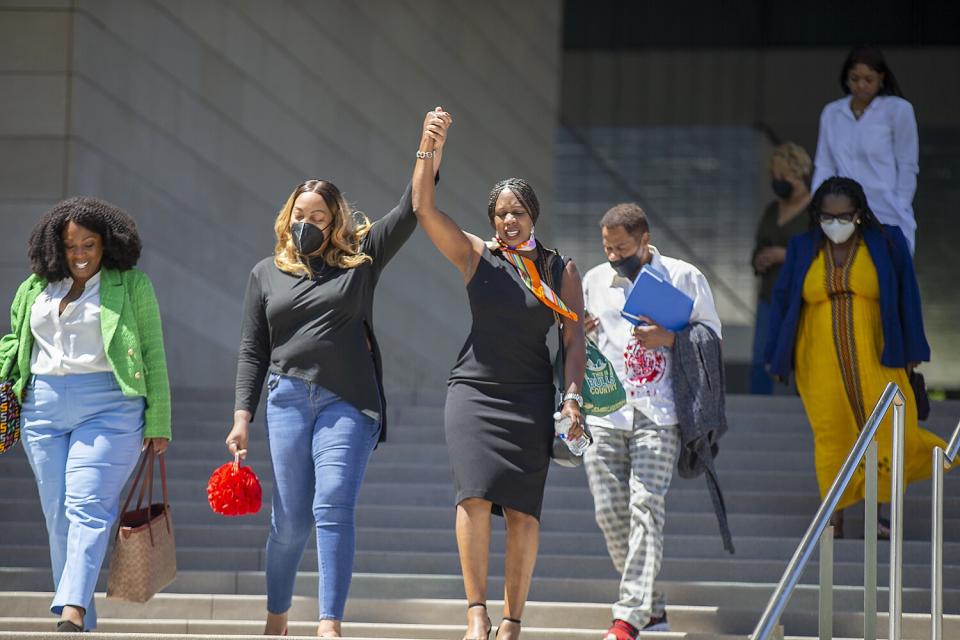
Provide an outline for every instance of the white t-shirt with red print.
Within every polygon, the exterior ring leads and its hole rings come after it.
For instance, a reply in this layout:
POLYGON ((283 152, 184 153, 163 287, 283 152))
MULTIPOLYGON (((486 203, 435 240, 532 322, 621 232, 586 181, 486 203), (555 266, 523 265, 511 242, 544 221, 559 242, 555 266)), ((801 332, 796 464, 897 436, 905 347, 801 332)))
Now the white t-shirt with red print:
MULTIPOLYGON (((646 349, 633 336, 633 325, 619 315, 633 286, 633 281, 618 275, 607 262, 590 269, 583 279, 585 309, 599 319, 598 333, 594 337, 600 350, 612 363, 626 391, 627 403, 621 410, 603 417, 587 416, 587 423, 592 426, 629 430, 633 428, 635 410, 639 410, 650 420, 660 426, 677 423, 671 380, 672 351, 668 348, 646 349)), ((689 322, 705 324, 721 338, 721 325, 709 284, 701 272, 694 266, 681 260, 663 256, 651 245, 652 259, 649 266, 660 272, 669 282, 692 298, 694 302, 689 322)))

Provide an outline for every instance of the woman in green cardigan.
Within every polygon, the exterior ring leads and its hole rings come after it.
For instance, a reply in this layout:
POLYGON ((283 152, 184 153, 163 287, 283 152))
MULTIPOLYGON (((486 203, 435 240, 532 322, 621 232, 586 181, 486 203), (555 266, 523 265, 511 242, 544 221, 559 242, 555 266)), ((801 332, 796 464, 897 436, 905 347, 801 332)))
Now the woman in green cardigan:
POLYGON ((11 380, 22 404, 22 441, 37 482, 48 532, 55 590, 51 611, 61 616, 56 631, 72 632, 95 628, 94 591, 118 509, 121 491, 146 444, 162 454, 171 438, 170 395, 158 304, 149 277, 134 268, 142 247, 133 220, 119 208, 96 198, 74 197, 59 203, 40 220, 30 236, 29 251, 33 274, 20 285, 11 309, 11 333, 0 339, 0 379, 11 380))

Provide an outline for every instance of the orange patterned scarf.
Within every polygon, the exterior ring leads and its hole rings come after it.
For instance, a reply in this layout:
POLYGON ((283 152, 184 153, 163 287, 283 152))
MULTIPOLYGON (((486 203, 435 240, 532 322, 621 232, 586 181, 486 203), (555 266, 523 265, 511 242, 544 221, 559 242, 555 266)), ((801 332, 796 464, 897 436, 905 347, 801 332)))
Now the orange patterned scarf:
POLYGON ((533 294, 545 305, 564 317, 577 321, 578 317, 546 283, 542 281, 533 261, 519 254, 515 248, 511 248, 498 238, 495 239, 505 257, 514 265, 523 281, 533 294))

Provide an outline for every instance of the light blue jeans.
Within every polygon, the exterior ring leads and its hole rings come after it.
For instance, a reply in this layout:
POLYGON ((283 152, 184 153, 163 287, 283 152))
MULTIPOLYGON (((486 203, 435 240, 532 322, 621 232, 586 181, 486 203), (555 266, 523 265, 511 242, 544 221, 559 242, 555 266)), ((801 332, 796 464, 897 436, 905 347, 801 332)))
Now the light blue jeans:
POLYGON ((48 533, 55 591, 51 612, 59 615, 67 604, 85 609, 84 625, 88 630, 96 627, 94 591, 116 519, 122 490, 137 462, 142 446, 144 423, 144 398, 124 396, 112 372, 59 376, 32 376, 22 404, 22 439, 25 451, 36 479, 48 533))
POLYGON ((266 547, 267 606, 269 613, 282 614, 291 607, 296 574, 310 533, 315 527, 318 557, 320 619, 342 620, 352 575, 355 547, 355 511, 359 490, 370 455, 377 442, 381 425, 324 387, 296 378, 271 373, 268 382, 267 429, 274 474, 271 527, 266 547))

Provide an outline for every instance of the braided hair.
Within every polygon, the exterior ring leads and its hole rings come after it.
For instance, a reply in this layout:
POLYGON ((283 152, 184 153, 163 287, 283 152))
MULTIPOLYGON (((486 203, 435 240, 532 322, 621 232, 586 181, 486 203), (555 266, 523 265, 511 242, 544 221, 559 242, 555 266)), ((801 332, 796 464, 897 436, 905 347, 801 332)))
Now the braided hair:
POLYGON ((496 203, 501 193, 505 190, 511 191, 517 198, 530 216, 535 225, 540 214, 540 208, 538 199, 530 183, 524 179, 515 177, 505 179, 500 181, 494 185, 490 192, 488 200, 488 216, 491 222, 493 221, 495 214, 496 203))
POLYGON ((828 196, 846 196, 859 214, 861 226, 867 228, 882 229, 882 225, 869 207, 865 193, 861 185, 856 181, 847 177, 834 176, 824 181, 815 192, 808 207, 808 212, 811 228, 818 227, 820 222, 819 215, 824 199, 828 196))
POLYGON ((93 197, 79 196, 63 200, 42 216, 31 232, 28 244, 28 253, 33 273, 50 282, 61 280, 70 276, 64 249, 63 233, 70 221, 100 235, 103 245, 102 267, 125 271, 135 266, 140 256, 142 245, 134 220, 124 211, 111 203, 93 197))
POLYGON ((826 180, 819 186, 814 194, 808 207, 810 229, 819 228, 820 222, 819 216, 824 199, 828 196, 846 196, 859 214, 860 221, 859 225, 863 230, 868 228, 878 230, 886 240, 889 245, 893 241, 888 235, 868 204, 865 193, 861 185, 856 181, 847 177, 834 176, 826 180))
MULTIPOLYGON (((488 216, 492 225, 495 216, 496 202, 503 191, 513 192, 535 225, 540 215, 540 203, 532 186, 526 179, 514 177, 502 180, 496 183, 491 190, 488 199, 488 216)), ((560 295, 554 283, 553 270, 554 260, 560 258, 559 252, 555 249, 551 249, 538 242, 537 247, 537 254, 534 261, 538 271, 546 280, 548 286, 560 295)))

